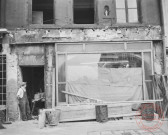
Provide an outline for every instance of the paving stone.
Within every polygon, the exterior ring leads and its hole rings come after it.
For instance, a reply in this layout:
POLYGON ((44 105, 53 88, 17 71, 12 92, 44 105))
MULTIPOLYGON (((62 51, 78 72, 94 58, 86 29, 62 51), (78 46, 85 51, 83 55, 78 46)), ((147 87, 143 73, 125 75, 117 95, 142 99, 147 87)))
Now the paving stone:
POLYGON ((133 130, 125 130, 125 134, 123 135, 128 135, 126 134, 131 135, 140 135, 138 133, 133 130))
POLYGON ((111 131, 104 131, 100 133, 102 134, 100 135, 113 135, 111 131))
POLYGON ((124 131, 113 131, 114 135, 124 135, 124 131))
POLYGON ((94 131, 92 132, 88 132, 87 135, 100 135, 100 132, 94 131))
POLYGON ((156 135, 167 135, 163 132, 155 132, 157 133, 153 133, 156 135))

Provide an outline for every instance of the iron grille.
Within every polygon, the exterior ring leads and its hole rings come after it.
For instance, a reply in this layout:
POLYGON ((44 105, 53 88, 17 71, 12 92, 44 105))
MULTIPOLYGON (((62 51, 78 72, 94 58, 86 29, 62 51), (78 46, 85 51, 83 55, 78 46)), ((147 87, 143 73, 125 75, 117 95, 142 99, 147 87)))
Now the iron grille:
POLYGON ((6 105, 6 55, 0 55, 0 105, 6 105))

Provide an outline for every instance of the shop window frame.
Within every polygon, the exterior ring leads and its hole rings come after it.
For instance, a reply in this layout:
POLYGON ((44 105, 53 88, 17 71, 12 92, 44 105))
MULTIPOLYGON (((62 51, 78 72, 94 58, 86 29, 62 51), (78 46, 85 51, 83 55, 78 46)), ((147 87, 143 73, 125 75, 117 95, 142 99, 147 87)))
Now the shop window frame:
MULTIPOLYGON (((86 49, 86 46, 100 44, 104 44, 100 42, 96 43, 92 42, 93 43, 83 43, 85 44, 78 43, 68 43, 70 44, 64 43, 56 43, 55 45, 56 61, 56 92, 55 90, 56 96, 54 100, 55 100, 55 104, 54 106, 65 104, 68 104, 68 102, 59 102, 59 99, 58 94, 59 96, 58 90, 58 86, 61 85, 65 85, 65 89, 66 87, 66 77, 65 77, 65 81, 61 82, 58 81, 58 56, 60 55, 64 55, 66 60, 68 53, 69 54, 88 54, 105 53, 109 53, 124 52, 124 53, 128 52, 132 52, 132 53, 136 52, 141 53, 142 59, 142 69, 143 87, 143 97, 145 100, 145 94, 144 89, 146 89, 146 84, 152 82, 152 80, 148 79, 150 78, 145 76, 145 67, 144 55, 145 53, 149 53, 150 54, 151 70, 151 74, 155 73, 154 72, 153 55, 153 46, 152 42, 144 41, 146 42, 141 41, 139 42, 121 42, 105 43, 103 43, 108 45, 112 44, 115 45, 117 48, 117 44, 122 44, 123 46, 122 48, 113 50, 111 47, 111 50, 103 50, 103 51, 99 49, 98 50, 94 49, 96 51, 90 51, 86 49), (72 45, 73 46, 74 44, 76 45, 80 44, 82 48, 79 49, 81 50, 76 50, 74 51, 70 49, 69 49, 68 45, 72 45), (138 46, 140 44, 144 44, 145 46, 145 43, 149 43, 150 45, 145 47, 141 46, 143 48, 138 48, 131 46, 134 44, 138 46), (61 50, 58 48, 62 45, 68 46, 67 50, 68 49, 66 52, 66 48, 65 46, 65 50, 61 50), (131 47, 128 47, 129 46, 131 47)), ((65 76, 66 74, 67 71, 66 66, 66 62, 65 60, 65 76)), ((153 90, 152 92, 154 93, 153 90)), ((153 95, 154 97, 154 94, 153 95)))

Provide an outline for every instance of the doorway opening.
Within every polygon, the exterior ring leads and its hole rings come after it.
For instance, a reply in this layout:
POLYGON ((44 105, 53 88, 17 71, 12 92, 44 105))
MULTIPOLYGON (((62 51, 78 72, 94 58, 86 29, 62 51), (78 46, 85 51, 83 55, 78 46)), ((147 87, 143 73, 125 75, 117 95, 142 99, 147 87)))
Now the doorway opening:
POLYGON ((42 102, 41 97, 36 96, 42 94, 44 95, 44 66, 33 67, 27 66, 21 66, 21 69, 23 82, 27 82, 27 85, 26 89, 29 102, 31 110, 32 110, 32 114, 36 115, 38 114, 38 110, 44 108, 45 108, 45 104, 44 99, 42 102), (33 104, 35 100, 36 102, 36 104, 35 108, 33 108, 33 104))

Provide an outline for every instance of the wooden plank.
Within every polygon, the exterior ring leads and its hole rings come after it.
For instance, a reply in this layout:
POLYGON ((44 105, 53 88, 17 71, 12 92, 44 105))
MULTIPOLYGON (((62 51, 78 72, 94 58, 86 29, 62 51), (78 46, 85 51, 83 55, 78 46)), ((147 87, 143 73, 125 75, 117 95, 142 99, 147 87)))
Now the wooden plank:
POLYGON ((60 91, 66 94, 79 97, 83 98, 97 101, 101 101, 101 100, 88 97, 80 95, 77 94, 64 91, 60 91))
MULTIPOLYGON (((83 120, 96 119, 95 105, 79 105, 77 106, 60 106, 56 107, 56 109, 60 109, 61 111, 60 121, 62 122, 65 121, 72 121, 83 120)), ((131 108, 131 104, 108 104, 108 114, 109 118, 112 117, 116 117, 128 114, 131 114, 132 112, 131 108)))
POLYGON ((145 53, 141 52, 142 58, 142 76, 143 90, 143 99, 146 100, 146 96, 145 91, 146 93, 146 89, 145 84, 146 86, 145 81, 145 75, 144 62, 144 54, 145 53))
POLYGON ((52 77, 52 108, 56 107, 55 106, 56 100, 55 102, 56 98, 55 100, 56 93, 55 89, 56 91, 55 86, 55 74, 56 76, 55 72, 55 68, 53 68, 52 77))
POLYGON ((51 45, 47 45, 45 49, 45 88, 46 102, 45 101, 46 105, 46 108, 52 108, 52 76, 53 62, 54 50, 53 52, 54 47, 51 45))
POLYGON ((166 59, 166 47, 168 47, 167 41, 168 43, 168 37, 167 39, 168 35, 168 16, 167 18, 168 14, 168 8, 167 4, 168 6, 168 1, 166 0, 161 0, 161 4, 162 16, 162 20, 163 26, 164 36, 165 38, 163 40, 163 49, 164 63, 164 74, 167 74, 167 68, 168 64, 167 66, 166 62, 167 64, 166 59))
POLYGON ((56 107, 58 104, 58 60, 57 49, 57 45, 55 43, 55 56, 56 70, 56 107))
POLYGON ((103 101, 98 99, 92 98, 89 97, 76 94, 64 91, 61 91, 64 93, 70 95, 79 97, 88 99, 97 101, 98 104, 102 103, 103 104, 109 104, 124 103, 152 103, 159 102, 163 101, 163 99, 151 100, 145 100, 131 101, 121 101, 111 102, 103 101))
POLYGON ((168 100, 167 93, 168 93, 167 89, 168 91, 167 83, 165 77, 167 76, 163 75, 160 77, 162 78, 164 90, 165 90, 162 94, 165 92, 165 95, 163 95, 163 99, 164 97, 162 105, 164 114, 164 117, 167 117, 168 117, 168 116, 166 116, 166 115, 168 111, 168 103, 167 105, 168 100))
MULTIPOLYGON (((60 121, 62 122, 66 121, 70 121, 87 120, 96 119, 95 110, 95 105, 89 105, 85 104, 87 105, 82 105, 66 106, 57 106, 56 109, 60 109, 61 111, 60 121)), ((140 114, 137 112, 132 112, 132 104, 130 103, 117 103, 113 104, 105 104, 108 105, 108 114, 109 118, 114 117, 132 116, 135 115, 140 114)))

